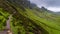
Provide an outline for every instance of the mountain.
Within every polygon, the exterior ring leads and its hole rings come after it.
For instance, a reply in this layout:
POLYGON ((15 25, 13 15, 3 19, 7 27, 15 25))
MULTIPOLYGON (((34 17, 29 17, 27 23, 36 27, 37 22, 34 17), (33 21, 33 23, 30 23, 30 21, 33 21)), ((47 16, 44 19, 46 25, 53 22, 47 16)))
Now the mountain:
POLYGON ((11 14, 12 16, 12 18, 10 23, 12 32, 14 33, 12 34, 60 34, 60 16, 55 14, 53 14, 55 13, 49 10, 44 7, 40 8, 36 7, 38 6, 32 3, 29 2, 31 1, 25 0, 0 0, 0 31, 4 30, 6 27, 6 20, 8 20, 8 18, 11 14))
POLYGON ((60 12, 55 12, 56 15, 60 15, 60 12))

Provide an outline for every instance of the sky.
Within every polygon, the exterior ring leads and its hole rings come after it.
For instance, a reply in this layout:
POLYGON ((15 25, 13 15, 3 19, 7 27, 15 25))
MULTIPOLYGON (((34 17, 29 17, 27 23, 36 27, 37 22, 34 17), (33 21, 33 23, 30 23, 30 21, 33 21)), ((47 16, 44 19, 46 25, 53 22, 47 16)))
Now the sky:
POLYGON ((33 3, 34 3, 39 7, 43 6, 49 10, 56 12, 60 12, 60 0, 29 0, 33 3))

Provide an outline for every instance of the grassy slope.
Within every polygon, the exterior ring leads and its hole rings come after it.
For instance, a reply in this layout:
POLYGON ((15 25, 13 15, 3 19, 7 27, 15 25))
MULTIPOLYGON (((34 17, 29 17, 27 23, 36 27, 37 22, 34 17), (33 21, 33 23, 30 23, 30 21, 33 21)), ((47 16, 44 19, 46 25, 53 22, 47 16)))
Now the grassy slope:
MULTIPOLYGON (((59 29, 60 29, 60 26, 57 24, 58 22, 55 22, 55 20, 54 21, 47 20, 43 18, 40 18, 35 15, 32 13, 32 15, 30 14, 31 12, 28 13, 31 17, 30 17, 31 19, 35 20, 36 23, 37 24, 43 27, 45 29, 51 34, 60 34, 60 30, 59 29), (39 23, 38 21, 40 21, 39 23), (34 17, 35 16, 35 18, 34 17), (36 21, 37 20, 37 22, 36 21), (40 22, 42 22, 40 23, 40 22), (34 15, 34 16, 33 16, 34 15), (37 23, 38 22, 38 23, 37 23)), ((52 18, 51 20, 55 18, 49 17, 52 18)), ((47 16, 48 18, 49 16, 47 16)), ((42 14, 39 14, 42 15, 42 14)), ((46 14, 47 15, 47 14, 46 14)))
MULTIPOLYGON (((58 21, 54 21, 56 20, 58 20, 58 18, 54 17, 56 18, 53 18, 47 14, 45 14, 49 16, 46 16, 52 18, 49 20, 47 20, 43 18, 41 18, 35 15, 32 10, 27 9, 26 14, 29 16, 26 16, 37 23, 35 24, 39 24, 38 25, 43 27, 43 28, 49 32, 49 34, 60 34, 60 26, 58 25, 60 25, 58 21), (52 19, 53 21, 51 21, 52 19), (54 19, 55 20, 53 20, 53 19, 54 19)), ((40 15, 42 15, 41 13, 40 15)), ((43 14, 43 16, 44 16, 44 15, 43 14)))
POLYGON ((8 13, 1 8, 0 9, 0 31, 2 31, 6 29, 6 22, 8 18, 9 14, 10 13, 8 13))
MULTIPOLYGON (((41 13, 36 11, 36 10, 30 10, 30 9, 25 8, 26 9, 26 11, 23 11, 21 8, 16 7, 17 11, 19 12, 19 15, 18 16, 16 15, 14 17, 12 17, 12 21, 11 21, 11 28, 12 29, 14 34, 18 34, 19 31, 19 34, 25 34, 25 33, 29 32, 30 34, 34 34, 36 30, 37 30, 38 33, 40 30, 41 28, 42 34, 48 34, 49 33, 49 34, 60 34, 60 24, 59 23, 60 22, 59 20, 60 20, 60 16, 56 16, 50 13, 47 12, 45 13, 45 12, 43 12, 41 13), (44 31, 46 30, 47 31, 47 33, 45 32, 44 31), (39 26, 37 27, 37 26, 39 26), (28 28, 28 27, 30 27, 28 28), (29 31, 29 30, 31 30, 29 31), (37 29, 38 29, 38 30, 37 29), (44 30, 43 30, 44 29, 44 30)), ((0 26, 1 27, 0 30, 3 30, 5 26, 4 25, 3 23, 6 23, 6 21, 8 17, 10 15, 9 12, 6 12, 1 9, 0 9, 0 26), (2 14, 2 15, 1 14, 2 14)))

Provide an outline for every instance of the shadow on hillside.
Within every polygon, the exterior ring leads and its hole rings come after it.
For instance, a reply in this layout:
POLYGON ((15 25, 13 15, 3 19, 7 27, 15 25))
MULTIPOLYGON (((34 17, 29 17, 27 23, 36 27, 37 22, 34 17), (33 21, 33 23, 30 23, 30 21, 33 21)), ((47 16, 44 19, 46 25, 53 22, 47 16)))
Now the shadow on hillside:
MULTIPOLYGON (((32 20, 26 17, 25 16, 18 13, 16 13, 20 16, 18 17, 16 17, 18 15, 15 15, 16 20, 17 19, 23 21, 20 23, 18 23, 18 25, 21 24, 23 27, 24 25, 25 31, 26 29, 26 34, 30 33, 28 32, 33 32, 35 34, 49 34, 47 31, 40 26, 38 25, 32 20), (33 25, 29 26, 30 22, 32 24, 33 25), (31 26, 32 29, 30 29, 31 26), (33 28, 33 26, 34 26, 34 27, 33 28)), ((14 24, 14 26, 15 26, 15 25, 14 24)))

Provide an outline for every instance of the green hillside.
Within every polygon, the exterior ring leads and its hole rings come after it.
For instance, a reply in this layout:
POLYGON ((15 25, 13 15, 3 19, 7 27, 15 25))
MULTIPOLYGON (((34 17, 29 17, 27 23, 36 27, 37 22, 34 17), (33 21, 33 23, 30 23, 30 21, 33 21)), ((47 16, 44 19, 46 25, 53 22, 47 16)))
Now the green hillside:
POLYGON ((8 17, 11 15, 12 15, 12 18, 10 24, 11 25, 11 30, 12 30, 13 34, 60 34, 60 16, 55 14, 54 12, 52 12, 44 8, 39 8, 35 4, 33 4, 26 0, 26 1, 23 0, 23 1, 22 0, 15 0, 15 1, 14 0, 5 0, 5 1, 4 0, 0 0, 0 31, 4 30, 6 28, 6 22, 8 20, 8 17), (21 2, 21 3, 18 4, 18 1, 21 2), (23 2, 25 3, 24 5, 23 2), (17 1, 16 3, 15 1, 17 1), (28 2, 28 4, 26 2, 28 2), (30 5, 28 5, 30 3, 30 5), (33 5, 34 7, 32 7, 33 5), (13 2, 14 1, 14 2, 13 2), (22 1, 22 2, 21 1, 22 1), (21 4, 22 3, 22 4, 21 4), (27 6, 28 5, 28 6, 27 6), (12 14, 13 14, 13 15, 12 14))

